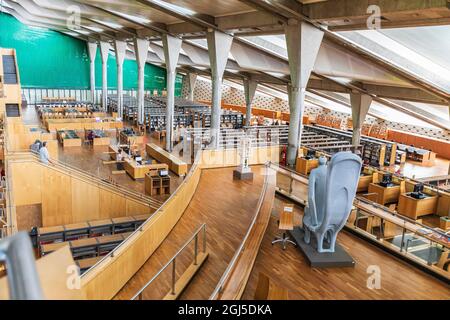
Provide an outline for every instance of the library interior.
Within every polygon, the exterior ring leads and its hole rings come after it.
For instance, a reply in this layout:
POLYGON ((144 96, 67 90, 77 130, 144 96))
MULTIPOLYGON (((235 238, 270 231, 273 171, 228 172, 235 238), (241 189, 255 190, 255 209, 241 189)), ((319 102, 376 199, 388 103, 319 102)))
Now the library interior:
POLYGON ((262 0, 1 0, 0 13, 0 300, 450 300, 450 1, 262 0))

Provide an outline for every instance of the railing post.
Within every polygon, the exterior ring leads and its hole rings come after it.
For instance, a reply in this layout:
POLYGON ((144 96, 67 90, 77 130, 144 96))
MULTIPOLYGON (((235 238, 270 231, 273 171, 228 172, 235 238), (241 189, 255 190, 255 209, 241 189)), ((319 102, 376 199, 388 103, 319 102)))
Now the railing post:
POLYGON ((194 241, 194 265, 197 265, 198 247, 198 233, 196 233, 194 241))
POLYGON ((402 235, 400 247, 400 252, 404 251, 403 250, 404 243, 405 233, 406 230, 404 226, 402 230, 402 235))
POLYGON ((203 251, 205 254, 206 250, 206 223, 203 227, 203 251))
POLYGON ((170 294, 175 295, 175 284, 176 280, 175 282, 176 274, 176 258, 174 258, 172 264, 172 285, 171 283, 172 293, 170 294))

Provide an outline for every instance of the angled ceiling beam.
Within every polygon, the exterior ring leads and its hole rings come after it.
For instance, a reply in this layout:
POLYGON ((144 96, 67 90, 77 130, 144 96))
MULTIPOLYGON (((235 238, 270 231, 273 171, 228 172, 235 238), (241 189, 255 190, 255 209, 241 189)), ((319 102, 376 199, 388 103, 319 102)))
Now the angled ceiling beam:
MULTIPOLYGON (((450 101, 450 94, 436 87, 424 80, 419 78, 405 70, 401 69, 394 64, 388 61, 382 59, 367 50, 356 45, 348 41, 341 36, 324 28, 322 25, 305 15, 302 11, 298 12, 293 11, 283 17, 290 18, 294 14, 296 19, 302 20, 307 22, 322 30, 325 34, 324 40, 328 42, 334 43, 344 49, 348 52, 361 58, 365 59, 413 85, 422 89, 442 100, 450 101)), ((270 0, 240 0, 245 3, 250 1, 260 7, 260 9, 272 14, 278 18, 282 13, 276 5, 276 1, 270 0)), ((336 5, 336 1, 325 1, 334 6, 336 5)), ((439 1, 448 1, 446 0, 436 0, 439 1)), ((340 1, 348 1, 346 0, 337 0, 340 1)))
POLYGON ((403 27, 410 27, 430 25, 438 25, 448 23, 450 19, 449 0, 420 1, 403 0, 389 1, 372 1, 350 0, 335 0, 333 1, 318 1, 314 3, 304 4, 302 10, 303 14, 316 21, 327 23, 330 26, 330 30, 346 30, 358 28, 363 29, 367 29, 367 25, 366 20, 371 14, 367 12, 369 4, 378 5, 382 14, 381 25, 382 28, 403 27))
POLYGON ((156 23, 142 23, 134 20, 120 13, 103 8, 101 6, 95 5, 81 1, 77 0, 73 0, 73 1, 89 7, 111 16, 118 18, 151 31, 155 32, 154 36, 155 35, 159 35, 168 33, 166 26, 164 24, 156 23))
POLYGON ((135 0, 138 2, 149 7, 172 16, 176 17, 181 20, 187 21, 203 28, 217 28, 216 23, 215 25, 214 17, 204 14, 194 13, 196 14, 190 14, 186 12, 179 10, 175 7, 170 4, 167 4, 162 1, 148 0, 135 0))

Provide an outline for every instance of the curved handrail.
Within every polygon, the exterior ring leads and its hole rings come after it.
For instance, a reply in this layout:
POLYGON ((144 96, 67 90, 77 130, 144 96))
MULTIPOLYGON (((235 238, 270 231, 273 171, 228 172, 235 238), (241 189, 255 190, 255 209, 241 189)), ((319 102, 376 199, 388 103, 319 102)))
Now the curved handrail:
POLYGON ((70 175, 83 178, 88 180, 88 181, 97 183, 100 186, 110 189, 115 189, 114 191, 124 194, 128 197, 136 200, 148 203, 152 209, 158 209, 162 203, 161 201, 152 198, 119 185, 110 183, 109 182, 94 175, 83 171, 78 168, 68 165, 60 161, 56 160, 52 160, 53 165, 41 163, 37 155, 29 151, 15 151, 9 153, 8 156, 9 160, 29 160, 38 162, 42 165, 52 169, 58 169, 64 171, 70 175))
POLYGON ((194 160, 194 164, 192 165, 190 170, 186 176, 185 176, 184 180, 176 189, 170 196, 151 216, 137 229, 133 232, 122 242, 109 253, 99 260, 94 265, 81 275, 81 279, 87 277, 94 269, 105 261, 109 258, 114 256, 120 249, 128 244, 127 239, 131 238, 141 231, 150 221, 153 216, 157 214, 176 196, 177 196, 178 192, 190 178, 199 166, 199 164, 201 157, 201 152, 198 152, 194 160))
MULTIPOLYGON (((236 267, 238 261, 242 254, 245 249, 248 240, 257 222, 258 218, 260 218, 260 212, 263 206, 267 193, 270 182, 269 177, 271 173, 269 171, 270 163, 265 165, 265 177, 262 191, 257 204, 256 210, 250 225, 240 245, 236 251, 231 261, 228 265, 226 269, 209 299, 211 300, 218 299, 224 288, 226 282, 230 280, 232 273, 236 267)), ((247 283, 248 276, 243 280, 247 283)), ((251 268, 253 267, 254 259, 251 264, 251 268)))

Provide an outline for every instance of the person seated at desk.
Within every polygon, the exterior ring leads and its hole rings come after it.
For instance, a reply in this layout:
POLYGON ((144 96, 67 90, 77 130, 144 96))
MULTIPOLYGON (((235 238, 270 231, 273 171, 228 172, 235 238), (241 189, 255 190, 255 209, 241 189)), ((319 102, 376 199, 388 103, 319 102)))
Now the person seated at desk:
POLYGON ((124 170, 124 167, 122 162, 124 157, 123 152, 121 148, 119 148, 116 156, 116 160, 117 170, 120 171, 124 170))
POLYGON ((91 130, 88 132, 87 139, 87 140, 91 142, 92 144, 95 136, 94 135, 94 134, 93 130, 91 130))

